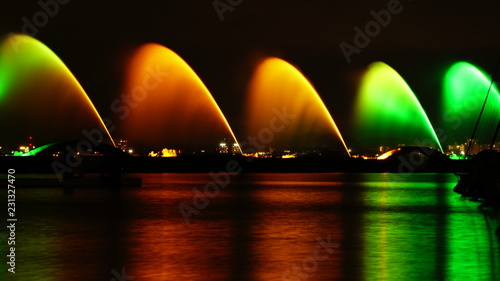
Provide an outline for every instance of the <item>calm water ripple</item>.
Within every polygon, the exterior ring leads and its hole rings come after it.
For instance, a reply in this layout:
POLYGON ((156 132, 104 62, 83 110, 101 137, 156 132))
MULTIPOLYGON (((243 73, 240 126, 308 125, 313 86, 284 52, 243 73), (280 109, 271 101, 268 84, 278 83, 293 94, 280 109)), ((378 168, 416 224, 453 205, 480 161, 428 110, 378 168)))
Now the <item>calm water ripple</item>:
MULTIPOLYGON (((451 174, 415 174, 403 177, 386 174, 243 174, 232 177, 229 185, 213 198, 208 199, 209 204, 190 217, 191 224, 186 224, 179 210, 180 202, 193 207, 193 188, 202 189, 211 179, 207 174, 140 174, 145 185, 141 188, 126 188, 118 192, 97 188, 76 188, 71 195, 56 188, 21 188, 17 189, 16 274, 8 273, 6 262, 2 267, 1 280, 107 280, 386 280, 500 280, 500 257, 499 238, 495 231, 498 226, 498 209, 488 208, 478 209, 479 203, 464 200, 452 191, 457 179, 451 174)), ((7 232, 2 229, 1 253, 7 253, 7 232)))

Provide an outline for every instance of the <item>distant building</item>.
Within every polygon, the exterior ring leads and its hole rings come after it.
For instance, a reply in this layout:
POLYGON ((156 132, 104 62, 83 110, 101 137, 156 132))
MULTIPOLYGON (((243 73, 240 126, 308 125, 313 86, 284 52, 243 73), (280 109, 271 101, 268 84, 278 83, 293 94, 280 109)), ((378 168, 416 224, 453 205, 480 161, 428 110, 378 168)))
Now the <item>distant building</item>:
POLYGON ((223 154, 230 154, 228 153, 234 154, 238 154, 241 152, 240 149, 239 144, 234 141, 230 139, 224 138, 219 144, 217 148, 218 153, 223 154))
POLYGON ((131 145, 129 144, 127 139, 115 139, 113 140, 117 148, 118 148, 123 152, 127 153, 132 154, 134 153, 133 149, 129 146, 131 145))
POLYGON ((385 146, 380 146, 378 150, 378 153, 379 151, 381 155, 382 154, 388 151, 393 149, 393 147, 385 146))

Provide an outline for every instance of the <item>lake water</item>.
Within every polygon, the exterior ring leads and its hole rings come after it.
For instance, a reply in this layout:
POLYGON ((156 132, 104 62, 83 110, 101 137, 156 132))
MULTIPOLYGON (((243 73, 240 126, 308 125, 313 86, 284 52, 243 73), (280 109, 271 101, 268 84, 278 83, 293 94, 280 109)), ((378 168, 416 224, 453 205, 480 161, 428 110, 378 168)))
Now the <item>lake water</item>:
MULTIPOLYGON (((214 179, 207 174, 139 174, 143 179, 143 188, 125 188, 118 192, 100 188, 75 188, 71 194, 56 188, 17 188, 16 259, 16 274, 7 273, 8 266, 2 262, 1 280, 117 280, 411 280, 500 280, 500 259, 499 238, 495 231, 498 226, 498 210, 490 208, 478 209, 479 203, 461 199, 459 195, 452 192, 457 178, 451 174, 254 174, 226 175, 229 184, 218 192, 211 188, 207 198, 202 197, 204 187, 214 179), (192 212, 189 217, 182 215, 179 207, 192 212), (193 204, 194 188, 201 191, 193 204)), ((0 247, 3 257, 7 255, 7 231, 2 226, 0 247)))

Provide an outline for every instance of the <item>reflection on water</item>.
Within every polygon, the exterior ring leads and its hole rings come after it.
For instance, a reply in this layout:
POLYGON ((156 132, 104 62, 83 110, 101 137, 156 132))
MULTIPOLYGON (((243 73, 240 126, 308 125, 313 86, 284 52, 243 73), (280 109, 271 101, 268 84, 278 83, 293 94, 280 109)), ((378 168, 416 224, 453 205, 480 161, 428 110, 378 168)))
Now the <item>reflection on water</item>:
MULTIPOLYGON (((6 264, 2 265, 1 280, 255 280, 498 280, 500 276, 499 240, 494 230, 498 227, 498 211, 493 209, 477 210, 479 203, 464 200, 451 191, 456 181, 454 175, 418 174, 401 177, 389 174, 243 174, 231 177, 231 183, 198 214, 192 215, 190 224, 186 224, 178 209, 179 202, 193 206, 193 188, 201 189, 212 179, 207 174, 142 174, 144 185, 141 189, 123 189, 120 193, 98 188, 78 188, 71 195, 54 188, 21 188, 17 190, 16 275, 6 273, 6 264)), ((1 253, 7 253, 6 234, 2 232, 1 253)))

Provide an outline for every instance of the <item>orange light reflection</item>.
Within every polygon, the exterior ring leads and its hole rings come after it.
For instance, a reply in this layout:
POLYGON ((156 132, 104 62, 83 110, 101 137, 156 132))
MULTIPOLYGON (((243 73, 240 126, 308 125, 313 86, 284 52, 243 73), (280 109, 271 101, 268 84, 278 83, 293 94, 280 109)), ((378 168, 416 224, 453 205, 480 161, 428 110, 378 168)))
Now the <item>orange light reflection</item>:
MULTIPOLYGON (((255 280, 299 280, 301 276, 305 278, 306 274, 309 280, 323 280, 336 277, 340 280, 343 276, 344 251, 341 247, 333 250, 323 261, 318 261, 315 269, 308 272, 303 269, 306 260, 314 260, 314 253, 319 244, 316 239, 326 239, 329 235, 333 243, 341 243, 344 238, 343 219, 341 213, 328 212, 320 216, 313 216, 307 209, 312 207, 305 202, 316 202, 320 205, 325 204, 330 206, 342 203, 342 192, 338 189, 331 189, 327 192, 328 196, 323 193, 308 192, 303 189, 304 182, 281 181, 279 182, 260 182, 259 185, 268 184, 270 188, 265 188, 254 193, 254 200, 264 207, 259 215, 260 220, 255 222, 252 228, 252 236, 257 238, 253 251, 257 253, 270 253, 266 255, 261 255, 255 260, 252 270, 255 280)), ((321 185, 325 183, 311 181, 310 184, 321 185)), ((327 183, 331 185, 336 183, 327 183)))

